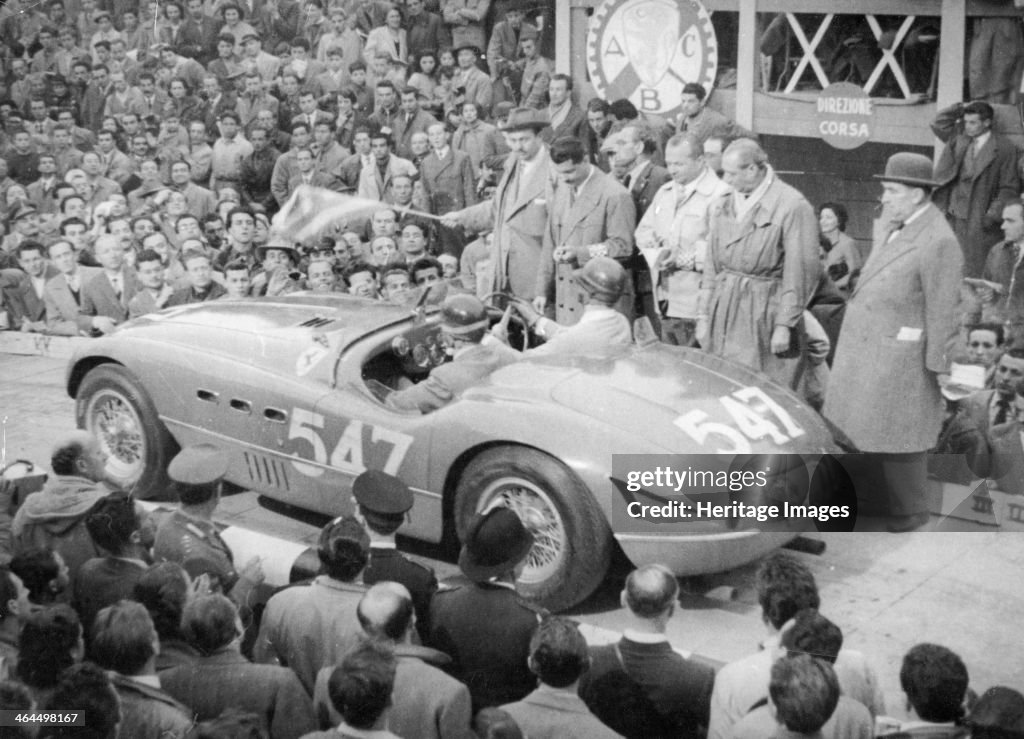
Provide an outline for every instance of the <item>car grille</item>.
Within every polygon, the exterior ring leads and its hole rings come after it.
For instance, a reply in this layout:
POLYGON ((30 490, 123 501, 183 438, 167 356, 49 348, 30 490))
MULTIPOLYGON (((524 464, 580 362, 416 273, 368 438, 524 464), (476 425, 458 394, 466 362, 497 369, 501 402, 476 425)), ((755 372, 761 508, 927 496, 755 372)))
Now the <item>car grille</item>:
POLYGON ((290 490, 290 486, 286 466, 275 460, 245 451, 244 456, 249 476, 251 481, 263 487, 271 486, 286 491, 290 490))

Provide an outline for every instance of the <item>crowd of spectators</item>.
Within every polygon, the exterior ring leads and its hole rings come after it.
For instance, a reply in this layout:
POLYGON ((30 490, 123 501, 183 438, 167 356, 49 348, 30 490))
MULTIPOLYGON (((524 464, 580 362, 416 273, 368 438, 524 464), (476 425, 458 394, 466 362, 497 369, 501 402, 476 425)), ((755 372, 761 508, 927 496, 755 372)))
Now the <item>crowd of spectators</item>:
MULTIPOLYGON (((701 85, 686 85, 676 121, 641 112, 628 100, 589 99, 544 56, 552 30, 535 3, 475 1, 198 0, 137 3, 130 0, 10 0, 0 13, 3 68, 0 77, 0 318, 8 330, 79 337, 108 334, 124 321, 175 305, 312 290, 406 303, 429 286, 432 294, 503 291, 529 304, 530 321, 580 322, 587 301, 570 272, 598 258, 613 258, 629 275, 614 307, 627 317, 644 316, 665 343, 701 348, 753 368, 800 392, 867 452, 910 451, 894 465, 916 465, 927 446, 967 456, 969 472, 1024 487, 1024 279, 1024 210, 1018 151, 993 129, 993 108, 981 101, 942 110, 932 127, 947 145, 936 167, 916 155, 895 155, 883 174, 885 210, 869 255, 844 235, 848 215, 840 202, 813 206, 775 173, 756 136, 711 108, 701 85), (300 243, 270 220, 294 199, 323 190, 378 204, 363 216, 345 218, 300 243), (834 356, 841 390, 868 387, 853 399, 827 389, 834 356), (912 371, 917 379, 894 399, 879 391, 912 371)), ((93 736, 296 736, 340 726, 344 736, 430 735, 531 736, 959 736, 1018 736, 1021 695, 995 687, 968 709, 967 669, 952 651, 930 643, 910 647, 899 675, 914 721, 889 723, 864 656, 841 649, 841 630, 818 612, 817 586, 795 559, 774 557, 761 568, 761 603, 771 635, 765 649, 719 671, 672 653, 663 634, 678 594, 674 578, 660 568, 640 568, 627 580, 622 599, 636 625, 613 647, 588 649, 574 624, 535 612, 515 595, 515 572, 529 548, 521 525, 498 514, 474 522, 462 565, 474 584, 449 594, 419 576, 395 585, 373 565, 371 551, 393 547, 394 514, 337 523, 321 537, 322 576, 272 598, 258 630, 251 594, 261 575, 258 564, 235 569, 212 521, 217 480, 180 480, 180 508, 161 532, 132 502, 100 485, 105 458, 96 440, 78 434, 57 445, 51 485, 24 502, 12 521, 13 557, 0 575, 0 694, 4 708, 88 708, 93 736), (188 554, 200 544, 217 550, 215 567, 188 554)), ((897 530, 916 528, 927 511, 892 505, 897 530)))
MULTIPOLYGON (((4 736, 127 738, 396 737, 624 737, 907 739, 1018 738, 1024 736, 1024 695, 1009 687, 970 686, 968 668, 953 649, 933 643, 909 644, 897 673, 907 708, 887 712, 872 656, 845 647, 842 628, 827 617, 813 573, 796 555, 775 552, 759 564, 753 585, 766 633, 748 655, 725 665, 681 652, 668 641, 668 626, 679 606, 680 586, 672 572, 658 564, 642 566, 627 575, 621 593, 626 625, 618 641, 589 646, 578 623, 529 604, 515 590, 535 539, 513 511, 500 507, 476 514, 465 533, 459 561, 461 584, 424 583, 417 565, 373 531, 390 517, 406 515, 412 494, 397 478, 374 471, 358 477, 357 517, 336 518, 322 529, 317 547, 320 575, 276 590, 265 603, 253 594, 263 575, 259 566, 235 572, 231 552, 204 515, 216 509, 227 456, 207 444, 184 449, 168 469, 180 509, 150 512, 103 481, 96 441, 78 431, 56 441, 50 481, 15 505, 12 546, 0 568, 0 710, 52 714, 84 712, 84 726, 22 724, 4 736), (68 514, 39 503, 53 497, 88 498, 93 502, 68 514), (23 537, 25 510, 32 512, 41 532, 35 540, 23 537)), ((5 512, 17 485, 3 485, 5 512)))

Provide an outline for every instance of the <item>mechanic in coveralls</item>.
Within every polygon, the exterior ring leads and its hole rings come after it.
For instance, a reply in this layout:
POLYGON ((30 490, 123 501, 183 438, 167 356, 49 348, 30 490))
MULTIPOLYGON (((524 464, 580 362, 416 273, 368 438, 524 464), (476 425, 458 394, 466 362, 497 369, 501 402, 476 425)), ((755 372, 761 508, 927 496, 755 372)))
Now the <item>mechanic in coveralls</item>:
MULTIPOLYGON (((587 293, 587 301, 580 319, 576 324, 569 326, 562 325, 541 315, 527 301, 517 301, 512 304, 535 335, 545 340, 544 345, 523 352, 523 357, 600 352, 631 345, 632 337, 629 321, 614 307, 626 286, 627 274, 616 260, 606 257, 595 257, 573 273, 574 280, 587 293)), ((508 340, 503 328, 500 324, 491 331, 500 341, 508 340)))
POLYGON ((466 294, 457 294, 447 298, 441 306, 441 331, 443 340, 454 352, 452 361, 434 368, 427 379, 414 386, 388 394, 385 404, 397 410, 418 410, 425 413, 441 408, 470 387, 476 384, 501 367, 516 361, 520 356, 509 348, 496 342, 481 343, 487 334, 489 321, 486 309, 477 297, 466 294))

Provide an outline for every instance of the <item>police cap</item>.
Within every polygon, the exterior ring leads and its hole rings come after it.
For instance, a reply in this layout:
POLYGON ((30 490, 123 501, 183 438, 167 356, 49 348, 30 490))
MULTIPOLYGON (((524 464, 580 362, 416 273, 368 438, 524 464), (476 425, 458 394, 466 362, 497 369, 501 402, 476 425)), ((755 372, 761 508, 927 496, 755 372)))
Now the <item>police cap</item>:
POLYGON ((359 505, 364 509, 381 515, 398 516, 405 514, 413 505, 413 496, 406 484, 396 477, 378 470, 366 470, 355 479, 352 490, 353 495, 359 505))
POLYGON ((218 447, 205 443, 187 447, 181 450, 174 458, 168 467, 168 476, 175 482, 190 485, 204 485, 216 483, 222 479, 227 472, 229 460, 227 454, 218 447))

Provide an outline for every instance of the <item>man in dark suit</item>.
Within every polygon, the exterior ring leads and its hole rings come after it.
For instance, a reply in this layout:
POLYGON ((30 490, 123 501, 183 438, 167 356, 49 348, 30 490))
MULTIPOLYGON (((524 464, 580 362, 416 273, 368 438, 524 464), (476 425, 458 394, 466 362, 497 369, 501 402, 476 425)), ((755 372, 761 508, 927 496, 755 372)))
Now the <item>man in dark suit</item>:
POLYGON ((1004 353, 995 367, 994 389, 986 389, 973 393, 961 401, 962 408, 971 418, 976 426, 987 438, 991 429, 1012 420, 1014 416, 1013 403, 1016 386, 1024 377, 1024 347, 1017 347, 1004 353))
POLYGON ((355 515, 368 531, 370 538, 369 561, 361 579, 367 586, 384 581, 393 581, 405 586, 411 593, 421 634, 425 637, 430 602, 439 585, 433 570, 409 559, 398 551, 395 536, 397 531, 406 522, 406 515, 414 503, 413 494, 401 480, 382 471, 368 470, 358 476, 352 485, 352 493, 357 506, 355 515))
POLYGON ((426 133, 431 125, 438 121, 429 113, 420 108, 419 91, 413 87, 404 87, 400 93, 400 104, 401 110, 394 120, 393 133, 395 145, 395 152, 398 156, 408 159, 412 159, 414 155, 411 146, 411 139, 414 133, 426 133))
MULTIPOLYGON (((430 212, 438 215, 470 206, 477 202, 476 185, 472 163, 467 153, 453 149, 449 144, 447 130, 443 124, 435 121, 426 131, 431 145, 431 152, 424 160, 420 169, 420 181, 427 199, 430 212)), ((461 229, 451 229, 443 226, 439 229, 438 240, 441 251, 460 258, 466 237, 461 229)))
POLYGON ((954 233, 929 198, 934 185, 930 159, 918 154, 902 153, 890 156, 882 176, 884 211, 873 249, 849 301, 822 414, 836 424, 862 453, 867 473, 882 478, 856 485, 866 515, 890 515, 889 529, 895 532, 916 529, 928 522, 926 450, 934 445, 944 419, 939 379, 949 371, 952 347, 959 331, 959 296, 964 261, 954 233))
POLYGON ((412 0, 405 5, 407 34, 407 45, 409 58, 418 60, 423 52, 428 50, 439 53, 442 48, 451 48, 451 36, 437 12, 431 12, 425 9, 423 0, 412 0))
POLYGON ((582 139, 587 136, 587 128, 588 124, 586 114, 576 105, 572 102, 571 95, 573 88, 573 81, 567 74, 555 74, 551 76, 548 88, 549 103, 547 112, 550 125, 541 132, 541 136, 545 143, 549 144, 563 137, 574 137, 582 139))
POLYGON ((176 52, 181 55, 194 58, 205 66, 214 56, 218 22, 204 13, 204 4, 202 0, 188 0, 186 5, 187 13, 181 31, 182 45, 176 52), (191 43, 193 48, 187 48, 186 43, 191 43))
POLYGON ((495 507, 484 513, 477 513, 469 523, 459 560, 460 569, 473 582, 469 585, 439 592, 431 603, 429 645, 452 656, 451 674, 466 684, 472 697, 474 714, 483 708, 521 700, 536 686, 536 678, 528 667, 531 637, 544 614, 524 601, 515 591, 515 581, 533 545, 534 537, 524 526, 515 512, 506 507, 495 507))
POLYGON ((439 409, 456 398, 465 390, 475 385, 501 367, 517 361, 518 355, 512 350, 498 343, 480 344, 488 328, 487 312, 481 301, 472 295, 452 295, 444 301, 441 311, 441 330, 443 338, 454 347, 453 361, 435 367, 427 379, 409 388, 391 393, 386 398, 387 406, 401 410, 417 410, 424 413, 439 409))
POLYGON ((210 258, 206 253, 195 250, 191 250, 182 255, 181 262, 185 268, 188 284, 177 289, 166 302, 165 307, 215 300, 226 295, 226 289, 219 283, 213 280, 213 272, 210 258))
POLYGON ((91 317, 89 327, 104 333, 111 333, 117 325, 127 320, 129 314, 127 306, 131 299, 140 288, 134 270, 125 264, 124 249, 117 237, 105 233, 97 239, 94 248, 95 256, 103 271, 88 281, 82 289, 81 312, 83 316, 91 317))
MULTIPOLYGON (((600 256, 614 258, 626 267, 634 252, 635 209, 629 192, 611 177, 589 163, 581 139, 569 137, 554 141, 551 150, 551 159, 560 182, 554 193, 537 276, 535 308, 542 312, 550 301, 554 301, 556 322, 570 326, 578 321, 587 302, 587 294, 572 280, 572 269, 584 266, 591 258, 600 256)), ((631 321, 633 314, 634 293, 632 274, 627 271, 627 284, 616 308, 631 321)))
POLYGON ((74 582, 72 603, 84 623, 93 624, 97 613, 123 599, 132 599, 134 587, 146 570, 149 553, 142 541, 142 517, 131 496, 115 493, 97 501, 85 518, 85 526, 102 555, 88 560, 82 565, 74 582))
POLYGON ((325 111, 318 109, 318 103, 315 93, 311 90, 307 89, 300 92, 298 99, 299 113, 292 118, 291 125, 299 123, 306 124, 310 133, 314 131, 316 125, 322 122, 333 124, 333 116, 325 111))
POLYGON ((661 727, 665 735, 688 737, 701 736, 709 721, 711 696, 715 672, 710 666, 683 657, 674 650, 665 635, 667 624, 673 615, 680 590, 675 575, 663 566, 654 564, 634 570, 628 577, 620 597, 621 603, 629 611, 629 623, 622 638, 616 644, 590 648, 591 667, 581 683, 580 694, 593 707, 593 695, 600 690, 602 680, 613 673, 624 672, 626 677, 636 683, 648 700, 652 715, 647 717, 661 727))
POLYGON ((1018 198, 1021 188, 1017 165, 1018 155, 1015 145, 1008 139, 992 132, 994 110, 988 103, 975 101, 966 105, 959 103, 940 111, 931 124, 932 132, 946 144, 935 168, 934 177, 938 184, 934 198, 936 205, 946 213, 963 251, 965 277, 977 277, 981 275, 989 248, 1000 240, 1000 225, 1003 206, 1018 198))
MULTIPOLYGON (((634 122, 621 129, 615 137, 615 149, 614 160, 617 168, 626 173, 621 182, 633 198, 637 222, 641 221, 659 189, 670 179, 668 170, 650 161, 658 146, 654 133, 638 122, 634 122)), ((661 334, 660 311, 656 303, 651 274, 646 261, 638 253, 631 263, 636 299, 635 311, 637 315, 645 315, 649 318, 656 333, 661 334)), ((594 131, 588 126, 588 136, 594 131)))
POLYGON ((1009 346, 1024 346, 1024 266, 1020 257, 1024 246, 1024 203, 1015 199, 1004 206, 1002 213, 1002 229, 1005 239, 995 245, 989 250, 981 276, 982 280, 995 284, 974 283, 974 298, 977 302, 973 316, 984 321, 1002 325, 1006 333, 1005 340, 1009 346))

